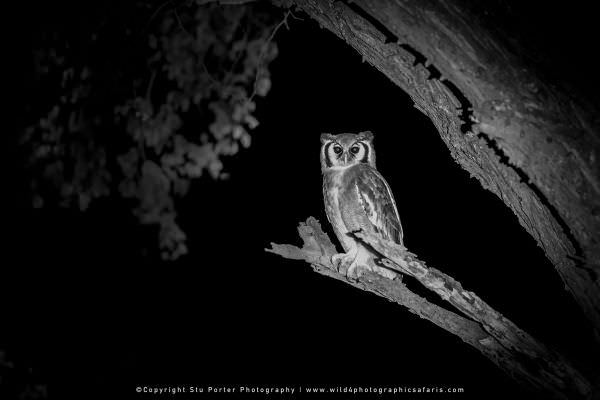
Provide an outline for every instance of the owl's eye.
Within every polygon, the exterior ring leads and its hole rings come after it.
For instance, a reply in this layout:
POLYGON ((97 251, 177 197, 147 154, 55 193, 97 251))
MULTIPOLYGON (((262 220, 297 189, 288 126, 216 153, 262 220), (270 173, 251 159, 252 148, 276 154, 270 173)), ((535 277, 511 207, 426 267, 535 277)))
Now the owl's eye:
POLYGON ((335 146, 333 149, 334 153, 336 154, 340 154, 342 152, 342 148, 339 146, 335 146))
POLYGON ((357 154, 360 150, 358 146, 354 146, 350 149, 351 153, 356 154, 357 154))

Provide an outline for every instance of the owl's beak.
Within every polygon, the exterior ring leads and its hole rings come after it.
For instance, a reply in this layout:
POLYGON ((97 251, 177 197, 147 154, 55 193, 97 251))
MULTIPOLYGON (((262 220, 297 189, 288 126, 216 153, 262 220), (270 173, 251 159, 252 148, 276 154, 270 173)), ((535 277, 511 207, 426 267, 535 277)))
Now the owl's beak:
POLYGON ((349 155, 348 152, 345 152, 342 157, 343 159, 343 163, 345 164, 349 163, 348 162, 349 155))

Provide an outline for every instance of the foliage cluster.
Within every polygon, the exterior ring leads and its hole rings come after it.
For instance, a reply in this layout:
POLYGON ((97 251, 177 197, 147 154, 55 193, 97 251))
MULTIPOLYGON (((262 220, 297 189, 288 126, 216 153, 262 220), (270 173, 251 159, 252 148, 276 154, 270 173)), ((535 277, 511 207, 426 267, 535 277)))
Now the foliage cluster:
POLYGON ((116 20, 109 15, 91 16, 91 23, 79 24, 75 29, 49 32, 34 51, 38 91, 51 94, 37 98, 31 109, 32 123, 26 127, 22 142, 29 154, 28 163, 32 178, 31 187, 34 208, 52 204, 86 210, 95 199, 114 194, 131 203, 133 212, 140 222, 157 228, 160 253, 164 259, 174 259, 187 252, 185 234, 177 223, 177 199, 187 194, 194 179, 206 176, 215 179, 227 178, 223 163, 225 157, 251 145, 251 132, 259 124, 254 115, 257 96, 266 96, 271 86, 269 64, 277 56, 277 45, 272 41, 277 22, 271 8, 253 4, 232 6, 188 2, 177 5, 169 1, 156 10, 141 1, 126 11, 131 14, 147 16, 134 30, 126 20, 116 20))

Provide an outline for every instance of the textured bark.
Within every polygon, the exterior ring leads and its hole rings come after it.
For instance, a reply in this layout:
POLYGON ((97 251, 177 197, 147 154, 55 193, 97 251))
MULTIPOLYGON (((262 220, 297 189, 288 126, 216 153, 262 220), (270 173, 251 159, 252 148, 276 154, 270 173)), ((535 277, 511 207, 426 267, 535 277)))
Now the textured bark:
POLYGON ((292 245, 272 244, 272 248, 267 250, 287 258, 303 260, 311 264, 315 271, 350 284, 358 288, 372 292, 406 307, 412 312, 455 335, 478 350, 513 378, 527 387, 543 393, 549 397, 560 399, 585 399, 591 396, 591 384, 561 356, 538 342, 484 302, 476 295, 463 289, 459 282, 433 268, 429 268, 413 254, 397 244, 357 233, 357 238, 369 244, 382 255, 381 261, 391 269, 413 277, 447 301, 464 314, 467 318, 433 304, 410 291, 399 279, 392 280, 368 272, 352 281, 340 274, 331 262, 331 257, 336 253, 335 248, 314 218, 309 218, 306 223, 300 224, 299 233, 304 242, 302 249, 292 245))
POLYGON ((342 38, 369 62, 410 95, 416 107, 432 120, 455 160, 486 188, 496 194, 514 212, 522 226, 535 238, 590 321, 600 342, 600 283, 598 279, 600 254, 600 141, 597 128, 593 124, 593 110, 559 92, 544 83, 520 63, 518 55, 511 54, 498 38, 477 23, 477 19, 450 1, 390 0, 365 0, 352 2, 319 0, 292 0, 287 3, 297 5, 323 26, 342 38))

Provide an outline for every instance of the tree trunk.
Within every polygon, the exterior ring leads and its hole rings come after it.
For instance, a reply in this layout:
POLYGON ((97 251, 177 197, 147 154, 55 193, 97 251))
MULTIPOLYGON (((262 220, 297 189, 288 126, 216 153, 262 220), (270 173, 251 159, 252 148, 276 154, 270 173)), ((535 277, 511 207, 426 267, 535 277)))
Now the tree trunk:
POLYGON ((600 343, 600 284, 598 279, 600 251, 600 141, 597 127, 593 126, 593 109, 581 101, 577 102, 543 81, 524 67, 517 54, 511 53, 497 37, 478 23, 468 11, 448 1, 390 0, 365 0, 353 2, 318 0, 292 0, 287 3, 295 4, 358 51, 364 59, 378 69, 411 96, 417 108, 432 120, 455 160, 486 188, 496 194, 514 212, 522 226, 531 234, 556 268, 563 281, 591 323, 596 337, 600 343))

